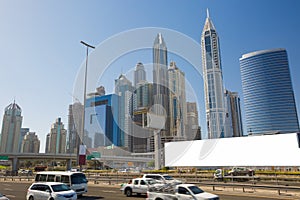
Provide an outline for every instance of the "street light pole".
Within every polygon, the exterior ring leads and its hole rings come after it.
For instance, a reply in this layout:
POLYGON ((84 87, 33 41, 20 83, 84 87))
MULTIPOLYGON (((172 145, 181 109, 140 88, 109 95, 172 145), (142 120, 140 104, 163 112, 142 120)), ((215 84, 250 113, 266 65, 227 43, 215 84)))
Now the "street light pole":
MULTIPOLYGON (((82 153, 83 155, 81 156, 85 156, 85 151, 83 144, 84 131, 85 121, 85 115, 86 97, 86 92, 87 80, 87 76, 88 58, 88 54, 89 48, 95 49, 95 47, 86 43, 82 41, 79 42, 85 46, 86 46, 86 60, 85 69, 84 84, 83 101, 82 121, 81 133, 81 137, 79 141, 78 150, 78 154, 77 158, 78 158, 77 162, 80 166, 80 172, 82 169, 82 164, 84 164, 80 161, 80 157, 82 153), (80 152, 83 151, 84 151, 84 152, 80 152)), ((84 157, 84 161, 85 163, 85 159, 84 157)))

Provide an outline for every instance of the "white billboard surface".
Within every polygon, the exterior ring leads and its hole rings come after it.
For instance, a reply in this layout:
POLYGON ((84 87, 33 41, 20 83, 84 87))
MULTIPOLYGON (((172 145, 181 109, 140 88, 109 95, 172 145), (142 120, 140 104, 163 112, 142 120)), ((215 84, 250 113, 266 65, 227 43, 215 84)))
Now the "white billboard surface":
POLYGON ((300 166, 300 150, 298 140, 297 133, 291 133, 287 134, 267 135, 230 138, 203 140, 201 140, 165 143, 165 166, 173 167, 178 166, 206 166, 204 167, 213 166, 300 166))

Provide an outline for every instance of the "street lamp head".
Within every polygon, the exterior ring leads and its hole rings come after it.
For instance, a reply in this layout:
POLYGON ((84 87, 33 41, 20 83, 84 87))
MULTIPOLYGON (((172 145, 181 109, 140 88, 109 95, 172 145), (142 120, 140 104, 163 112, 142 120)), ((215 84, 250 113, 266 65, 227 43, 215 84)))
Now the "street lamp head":
POLYGON ((95 47, 84 42, 85 41, 80 41, 80 43, 86 46, 86 47, 95 49, 95 47))

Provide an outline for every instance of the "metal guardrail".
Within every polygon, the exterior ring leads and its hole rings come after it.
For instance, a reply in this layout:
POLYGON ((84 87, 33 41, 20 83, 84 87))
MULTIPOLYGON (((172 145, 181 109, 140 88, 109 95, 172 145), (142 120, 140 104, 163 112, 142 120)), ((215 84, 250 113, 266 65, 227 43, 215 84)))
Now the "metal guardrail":
POLYGON ((265 185, 249 184, 231 183, 214 183, 216 182, 208 183, 202 182, 201 185, 209 186, 213 186, 212 187, 215 192, 217 186, 218 187, 223 187, 238 188, 242 188, 242 189, 244 193, 246 188, 254 190, 257 189, 273 190, 277 190, 278 194, 281 195, 282 191, 294 191, 300 192, 300 187, 296 186, 282 185, 265 185))
MULTIPOLYGON (((254 191, 256 189, 273 190, 277 191, 280 196, 284 190, 285 192, 289 191, 298 192, 300 193, 300 186, 292 186, 293 182, 272 182, 275 184, 269 183, 257 184, 261 182, 259 182, 250 180, 251 183, 247 182, 248 183, 228 182, 223 182, 191 181, 186 181, 186 183, 192 183, 197 185, 206 186, 211 186, 213 191, 215 191, 217 187, 228 188, 241 188, 243 192, 246 192, 245 188, 246 189, 250 189, 254 191)), ((89 182, 96 184, 102 183, 111 184, 118 184, 127 183, 130 179, 134 178, 132 176, 128 176, 124 174, 122 174, 119 176, 111 176, 108 174, 104 175, 106 176, 87 176, 89 182)), ((0 174, 0 181, 34 181, 34 176, 1 176, 0 174)))
POLYGON ((32 181, 34 180, 34 176, 0 176, 0 181, 23 181, 21 180, 26 181, 32 181))

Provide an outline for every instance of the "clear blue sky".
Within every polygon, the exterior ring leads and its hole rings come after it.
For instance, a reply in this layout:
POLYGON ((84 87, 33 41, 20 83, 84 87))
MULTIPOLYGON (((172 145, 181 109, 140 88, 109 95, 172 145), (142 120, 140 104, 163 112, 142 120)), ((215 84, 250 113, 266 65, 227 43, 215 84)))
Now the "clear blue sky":
MULTIPOLYGON (((85 49, 80 43, 81 39, 96 46, 111 36, 134 28, 157 27, 171 29, 182 33, 199 43, 202 30, 206 16, 206 8, 209 8, 211 17, 219 35, 221 49, 224 83, 226 88, 232 91, 237 91, 242 96, 239 60, 242 54, 258 50, 274 48, 286 48, 288 53, 290 68, 298 110, 300 109, 300 55, 300 25, 299 20, 300 0, 251 0, 246 1, 234 0, 219 1, 215 0, 183 1, 149 1, 131 0, 83 1, 17 0, 0 0, 0 90, 1 94, 0 103, 1 128, 4 108, 12 102, 14 97, 23 110, 23 127, 29 127, 32 131, 36 132, 41 140, 41 151, 44 152, 45 138, 56 118, 60 116, 67 129, 68 105, 73 102, 72 95, 75 81, 85 57, 85 49)), ((107 93, 112 93, 114 81, 121 72, 126 73, 132 69, 138 61, 145 63, 151 62, 152 56, 150 51, 138 56, 129 56, 125 59, 120 59, 114 63, 120 66, 109 75, 110 79, 99 83, 105 86, 107 93)), ((199 88, 199 93, 203 93, 203 80, 199 77, 194 77, 192 72, 180 65, 194 88, 199 88)), ((205 117, 204 110, 200 110, 201 125, 205 124, 205 117)), ((177 61, 175 56, 169 55, 170 59, 177 61)), ((167 47, 171 45, 166 39, 167 47)), ((206 128, 202 128, 202 132, 206 132, 206 128)), ((201 51, 198 55, 201 61, 201 51)), ((88 92, 95 90, 91 87, 88 92)), ((184 61, 179 61, 184 66, 184 61)), ((199 106, 204 108, 204 104, 199 106)))

